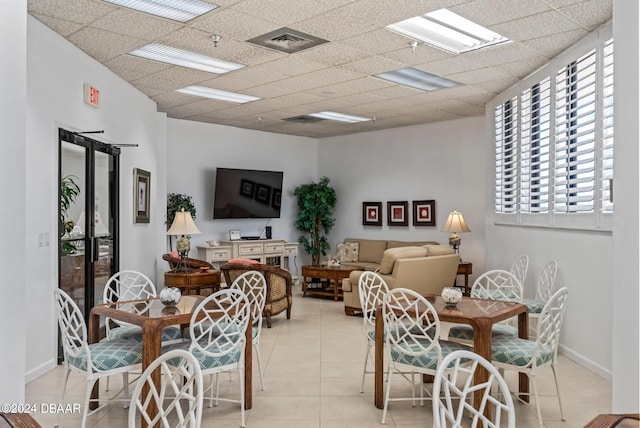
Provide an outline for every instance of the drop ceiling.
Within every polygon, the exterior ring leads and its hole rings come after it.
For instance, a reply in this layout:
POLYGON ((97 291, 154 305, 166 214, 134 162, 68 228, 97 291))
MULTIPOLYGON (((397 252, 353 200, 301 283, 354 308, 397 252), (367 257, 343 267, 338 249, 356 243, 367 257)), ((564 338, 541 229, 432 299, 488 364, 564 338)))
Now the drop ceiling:
POLYGON ((488 101, 612 18, 612 0, 240 0, 213 0, 219 7, 184 24, 96 0, 28 0, 28 12, 156 102, 158 111, 166 113, 168 117, 278 133, 319 138, 481 115, 488 101), (457 55, 420 43, 412 49, 412 40, 386 29, 387 25, 443 7, 511 39, 513 43, 457 55), (219 75, 166 64, 132 56, 127 53, 150 42, 163 44, 247 65, 242 69, 219 75), (411 67, 456 81, 463 85, 428 92, 399 85, 373 76, 405 67, 411 67), (284 27, 328 41, 293 54, 254 44, 250 40, 284 27), (258 101, 240 104, 211 100, 174 92, 191 84, 260 97, 258 101), (322 111, 332 111, 376 119, 371 121, 352 124, 330 121, 283 120, 322 111), (210 37, 221 36, 216 47, 210 37))

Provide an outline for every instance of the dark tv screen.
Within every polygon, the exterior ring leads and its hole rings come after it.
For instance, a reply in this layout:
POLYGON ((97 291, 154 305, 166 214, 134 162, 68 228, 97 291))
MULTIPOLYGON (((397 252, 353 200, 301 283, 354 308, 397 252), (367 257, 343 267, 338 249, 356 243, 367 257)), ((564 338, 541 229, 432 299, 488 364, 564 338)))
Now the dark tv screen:
POLYGON ((268 218, 279 218, 282 193, 283 172, 258 170, 217 168, 216 173, 213 219, 268 218))

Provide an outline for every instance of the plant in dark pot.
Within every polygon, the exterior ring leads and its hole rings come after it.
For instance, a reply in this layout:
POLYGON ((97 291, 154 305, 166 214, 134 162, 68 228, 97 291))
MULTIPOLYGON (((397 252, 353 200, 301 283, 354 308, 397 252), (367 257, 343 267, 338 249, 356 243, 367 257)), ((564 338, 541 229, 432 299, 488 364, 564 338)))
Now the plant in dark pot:
POLYGON ((333 213, 337 200, 335 190, 329 184, 330 179, 326 177, 322 177, 319 182, 313 182, 301 185, 295 188, 294 194, 297 198, 298 215, 295 224, 296 229, 301 233, 299 240, 304 249, 312 258, 312 265, 319 265, 321 256, 326 255, 330 245, 326 236, 335 224, 335 219, 333 213))
MULTIPOLYGON (((183 193, 169 193, 167 197, 167 219, 165 223, 168 231, 174 221, 176 213, 182 211, 182 210, 190 212, 192 219, 196 219, 196 209, 193 203, 191 196, 183 193)), ((171 236, 169 236, 169 246, 172 250, 172 245, 171 236)))

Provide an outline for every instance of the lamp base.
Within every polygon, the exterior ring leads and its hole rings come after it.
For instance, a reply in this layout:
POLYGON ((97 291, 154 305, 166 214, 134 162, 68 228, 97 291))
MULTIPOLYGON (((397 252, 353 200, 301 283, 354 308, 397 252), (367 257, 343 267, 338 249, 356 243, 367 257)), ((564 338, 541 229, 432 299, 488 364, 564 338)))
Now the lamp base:
POLYGON ((189 271, 187 260, 188 252, 179 252, 179 260, 174 270, 176 272, 181 272, 188 273, 189 271))

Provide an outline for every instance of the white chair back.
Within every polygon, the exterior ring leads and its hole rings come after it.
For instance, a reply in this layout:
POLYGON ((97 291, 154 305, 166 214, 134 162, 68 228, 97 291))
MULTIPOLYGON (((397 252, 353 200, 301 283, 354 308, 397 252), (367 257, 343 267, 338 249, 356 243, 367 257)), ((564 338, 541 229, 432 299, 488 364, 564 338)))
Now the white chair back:
POLYGON ((382 304, 386 295, 388 294, 389 289, 383 278, 375 272, 367 271, 360 276, 358 285, 360 302, 363 313, 363 317, 365 332, 374 328, 375 324, 375 313, 377 306, 382 304))
POLYGON ((511 266, 510 271, 512 272, 524 287, 526 276, 528 271, 529 259, 527 255, 522 255, 515 260, 511 266))
POLYGON ((89 351, 87 341, 87 330, 83 315, 78 306, 69 295, 60 289, 54 289, 54 295, 58 316, 58 322, 60 329, 65 361, 69 361, 69 357, 79 357, 84 353, 88 354, 89 351))
POLYGON ((473 297, 496 300, 502 300, 522 302, 523 296, 523 286, 514 274, 505 270, 498 269, 485 272, 477 278, 472 286, 470 294, 473 297))
POLYGON ((129 428, 135 428, 141 416, 148 426, 159 426, 165 428, 197 428, 201 426, 203 399, 203 376, 198 362, 192 354, 185 350, 173 350, 164 354, 154 361, 142 374, 136 383, 131 399, 128 415, 128 424, 129 428), (160 385, 156 385, 151 376, 156 369, 160 370, 162 381, 160 385), (158 411, 153 418, 149 413, 152 403, 158 411), (143 387, 147 387, 147 397, 143 400, 142 393, 143 387))
POLYGON ((243 273, 234 280, 230 288, 242 291, 247 297, 251 307, 252 319, 252 325, 259 327, 262 325, 262 315, 264 310, 266 299, 266 280, 263 274, 257 271, 248 271, 243 273))
POLYGON ((455 427, 468 426, 467 415, 471 416, 471 427, 484 427, 497 428, 503 426, 515 428, 515 408, 508 386, 498 370, 488 361, 476 353, 469 351, 460 350, 451 353, 445 357, 439 366, 434 379, 433 388, 433 411, 435 428, 455 427), (474 374, 481 367, 488 371, 489 375, 488 381, 480 385, 474 385, 474 374), (472 404, 473 394, 479 390, 483 390, 483 399, 477 409, 472 404), (492 420, 488 419, 484 414, 485 408, 491 408, 492 420))
MULTIPOLYGON (((110 303, 118 301, 139 300, 157 297, 155 286, 152 281, 145 275, 137 271, 131 270, 124 270, 116 273, 109 278, 105 286, 103 293, 103 303, 110 303)), ((108 337, 112 322, 120 326, 130 325, 122 321, 112 320, 107 318, 105 324, 108 337)), ((145 312, 149 305, 134 305, 126 309, 140 313, 145 312)))
MULTIPOLYGON (((547 349, 553 349, 553 359, 557 360, 557 353, 559 345, 560 332, 566 308, 566 302, 568 295, 568 287, 563 287, 557 291, 554 295, 550 297, 548 301, 545 305, 538 319, 536 337, 536 343, 534 351, 534 356, 536 348, 547 349)), ((533 361, 534 365, 536 361, 534 357, 533 361)))
POLYGON ((542 302, 547 302, 551 297, 554 293, 554 289, 555 281, 557 270, 557 261, 551 261, 545 265, 537 280, 536 295, 536 300, 542 302))

